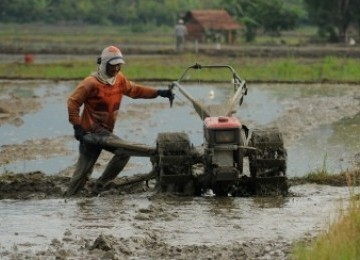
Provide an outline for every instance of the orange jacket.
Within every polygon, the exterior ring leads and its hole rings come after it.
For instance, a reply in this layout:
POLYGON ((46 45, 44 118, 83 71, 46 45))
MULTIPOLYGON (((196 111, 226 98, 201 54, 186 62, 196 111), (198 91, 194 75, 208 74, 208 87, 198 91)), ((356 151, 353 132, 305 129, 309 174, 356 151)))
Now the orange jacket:
POLYGON ((102 83, 94 76, 89 76, 79 83, 68 99, 67 103, 69 120, 73 125, 81 125, 87 132, 96 132, 104 128, 110 131, 113 131, 123 95, 133 98, 153 98, 157 97, 157 91, 155 88, 145 87, 134 83, 125 78, 125 76, 121 73, 117 73, 115 85, 109 85, 102 83), (84 106, 80 116, 80 109, 83 104, 84 106))

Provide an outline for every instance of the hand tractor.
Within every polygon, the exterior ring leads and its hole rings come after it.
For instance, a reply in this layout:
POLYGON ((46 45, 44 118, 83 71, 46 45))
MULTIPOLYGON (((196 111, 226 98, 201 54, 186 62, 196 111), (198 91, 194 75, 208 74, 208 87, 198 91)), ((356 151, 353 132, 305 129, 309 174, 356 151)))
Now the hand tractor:
POLYGON ((179 80, 174 82, 168 87, 172 90, 177 88, 180 93, 190 101, 203 123, 203 143, 199 148, 192 145, 188 135, 184 132, 168 133, 160 133, 156 141, 156 154, 152 159, 154 170, 156 174, 159 190, 163 192, 174 192, 189 195, 199 195, 210 189, 218 196, 234 196, 279 194, 286 195, 288 191, 286 172, 286 160, 287 154, 284 146, 281 132, 276 128, 250 130, 237 118, 233 116, 235 107, 238 102, 240 106, 247 91, 246 82, 240 78, 233 68, 227 65, 205 65, 196 64, 185 69, 179 80), (219 115, 211 111, 211 107, 206 107, 191 96, 182 84, 182 82, 189 70, 202 70, 205 69, 216 69, 229 70, 232 76, 231 82, 234 93, 222 107, 223 113, 219 115), (249 167, 248 175, 244 172, 245 158, 249 167))
MULTIPOLYGON (((156 185, 159 191, 194 196, 203 194, 210 190, 217 196, 283 195, 288 194, 288 186, 286 174, 286 163, 287 155, 281 132, 277 128, 257 129, 250 129, 235 116, 236 106, 242 104, 244 98, 247 94, 247 88, 245 80, 241 79, 234 69, 228 65, 204 65, 196 64, 187 68, 178 80, 171 83, 168 88, 174 91, 178 90, 191 104, 203 123, 203 143, 199 146, 193 146, 187 133, 183 132, 173 132, 159 133, 156 142, 156 148, 138 144, 134 146, 129 142, 108 139, 96 141, 96 145, 116 147, 122 152, 126 152, 134 156, 149 156, 153 166, 152 174, 156 177, 156 185), (233 90, 232 96, 228 98, 227 102, 214 112, 211 106, 206 106, 192 96, 183 85, 189 71, 193 70, 198 71, 208 69, 231 73, 230 85, 233 90), (249 170, 244 170, 246 165, 249 170)), ((170 99, 171 107, 174 99, 170 99)))

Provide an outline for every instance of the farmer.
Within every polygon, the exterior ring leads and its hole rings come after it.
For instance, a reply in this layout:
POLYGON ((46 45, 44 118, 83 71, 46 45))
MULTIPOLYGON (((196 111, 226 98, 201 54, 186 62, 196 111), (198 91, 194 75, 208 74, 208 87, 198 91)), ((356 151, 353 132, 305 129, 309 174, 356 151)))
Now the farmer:
POLYGON ((183 50, 183 46, 185 42, 185 38, 187 34, 187 29, 182 19, 179 19, 177 24, 175 26, 174 30, 175 34, 176 46, 176 51, 178 52, 182 52, 183 50))
POLYGON ((93 192, 98 193, 108 183, 114 179, 122 170, 130 159, 130 153, 122 152, 112 146, 108 147, 101 145, 103 140, 112 139, 121 142, 127 142, 113 134, 114 127, 123 96, 127 96, 133 98, 153 99, 159 96, 171 99, 173 95, 171 91, 166 89, 157 90, 157 89, 139 85, 129 80, 120 72, 121 66, 125 63, 121 51, 116 46, 108 46, 102 51, 101 55, 98 59, 98 65, 97 70, 80 82, 68 98, 67 104, 69 121, 73 126, 75 139, 79 141, 79 156, 74 173, 64 196, 72 196, 82 189, 85 185, 102 150, 106 149, 114 154, 101 176, 97 179, 93 192))

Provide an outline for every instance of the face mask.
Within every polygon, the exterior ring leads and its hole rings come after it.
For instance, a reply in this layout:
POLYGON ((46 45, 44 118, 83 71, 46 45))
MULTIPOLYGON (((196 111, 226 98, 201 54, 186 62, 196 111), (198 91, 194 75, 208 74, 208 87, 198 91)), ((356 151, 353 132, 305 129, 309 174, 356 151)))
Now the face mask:
POLYGON ((116 76, 111 77, 106 74, 106 64, 105 62, 101 62, 97 69, 97 75, 96 75, 100 82, 107 84, 114 85, 116 80, 116 76))

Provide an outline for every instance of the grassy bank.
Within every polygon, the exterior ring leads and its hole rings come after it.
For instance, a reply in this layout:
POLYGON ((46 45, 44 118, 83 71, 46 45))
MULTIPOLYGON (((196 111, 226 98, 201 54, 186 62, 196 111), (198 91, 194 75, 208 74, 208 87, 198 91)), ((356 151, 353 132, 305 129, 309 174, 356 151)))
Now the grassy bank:
MULTIPOLYGON (((296 82, 300 81, 319 82, 325 81, 344 82, 360 82, 360 60, 353 58, 328 57, 315 59, 297 58, 238 58, 213 56, 207 55, 185 54, 183 55, 141 55, 127 56, 126 63, 123 68, 123 72, 131 79, 154 80, 172 80, 177 79, 183 70, 187 67, 196 63, 205 64, 228 64, 234 67, 241 77, 249 81, 277 81, 296 82)), ((17 79, 22 78, 65 79, 80 79, 87 75, 96 68, 95 57, 89 57, 89 60, 81 61, 76 60, 72 61, 45 63, 38 62, 36 54, 34 64, 24 64, 24 62, 20 62, 5 64, 0 64, 0 77, 17 79)), ((209 80, 218 80, 217 76, 210 72, 202 76, 209 80)))
POLYGON ((290 179, 291 185, 299 185, 307 183, 312 183, 321 185, 340 186, 360 186, 360 169, 356 167, 356 169, 345 171, 338 174, 331 174, 325 169, 320 169, 313 172, 308 173, 305 177, 295 177, 290 179))
POLYGON ((346 210, 342 211, 337 221, 330 226, 328 232, 317 237, 310 245, 300 244, 295 247, 293 259, 300 260, 306 259, 308 260, 331 259, 345 259, 343 260, 359 259, 360 255, 360 199, 359 195, 352 198, 349 206, 346 210))

